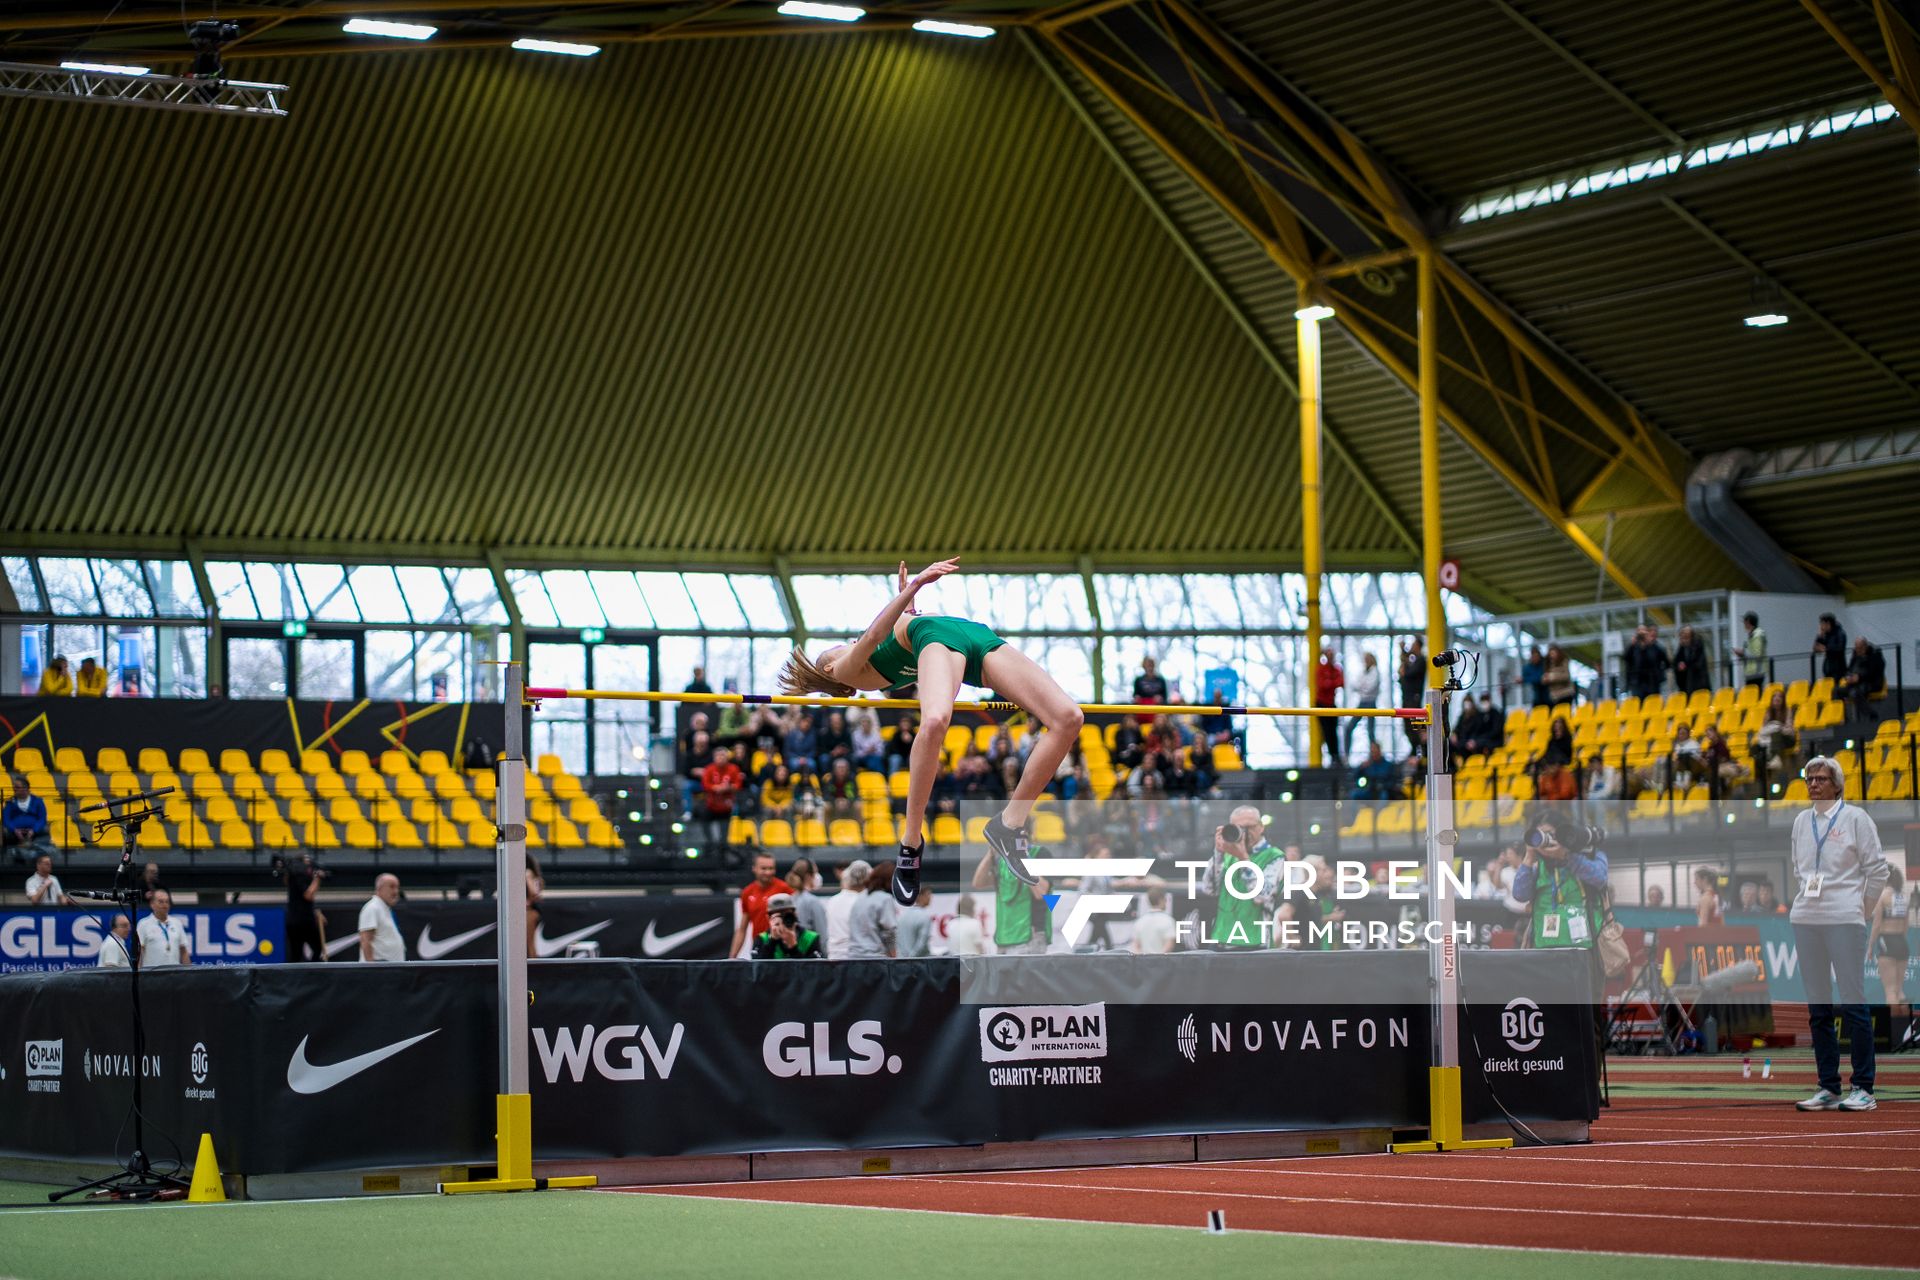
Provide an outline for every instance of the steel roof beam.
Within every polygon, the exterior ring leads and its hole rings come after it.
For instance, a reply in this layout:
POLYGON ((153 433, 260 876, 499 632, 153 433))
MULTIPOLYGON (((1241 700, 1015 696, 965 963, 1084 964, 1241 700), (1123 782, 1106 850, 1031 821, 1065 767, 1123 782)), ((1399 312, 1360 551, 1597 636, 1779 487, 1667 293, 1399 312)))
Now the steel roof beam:
MULTIPOLYGON (((1910 82, 1904 84, 1884 73, 1848 36, 1816 0, 1802 0, 1803 6, 1852 61, 1868 76, 1916 134, 1920 136, 1920 96, 1910 82)), ((1910 30, 1902 31, 1900 17, 1887 11, 1883 0, 1876 0, 1876 13, 1882 25, 1882 32, 1893 44, 1892 51, 1897 77, 1903 70, 1911 74, 1912 66, 1907 60, 1913 47, 1910 30)))
POLYGON ((1738 490, 1791 484, 1860 471, 1886 472, 1893 469, 1920 467, 1920 428, 1916 428, 1786 446, 1754 454, 1737 483, 1738 490))
POLYGON ((1578 73, 1668 141, 1677 144, 1682 141, 1680 134, 1660 118, 1505 0, 1489 0, 1501 13, 1575 69, 1578 73))

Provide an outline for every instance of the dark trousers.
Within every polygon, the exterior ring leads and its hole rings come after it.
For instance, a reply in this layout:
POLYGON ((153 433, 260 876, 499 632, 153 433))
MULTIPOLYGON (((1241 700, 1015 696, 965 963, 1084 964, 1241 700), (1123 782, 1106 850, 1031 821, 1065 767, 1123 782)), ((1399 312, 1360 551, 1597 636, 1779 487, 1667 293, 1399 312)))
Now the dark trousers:
POLYGON ((324 962, 326 957, 315 910, 310 904, 303 909, 290 904, 286 914, 286 927, 288 954, 285 960, 289 963, 324 962))
MULTIPOLYGON (((1348 722, 1346 742, 1346 752, 1350 757, 1357 743, 1357 739, 1363 727, 1370 745, 1376 743, 1375 717, 1356 717, 1348 722)), ((1377 707, 1377 699, 1354 705, 1370 709, 1377 707)))
POLYGON ((1808 997, 1812 1039, 1820 1087, 1840 1093, 1839 1048, 1834 1022, 1837 1011, 1845 1019, 1851 1043, 1851 1085, 1871 1093, 1875 1083, 1875 1052, 1871 1014, 1865 1002, 1864 986, 1867 928, 1863 922, 1834 924, 1793 924, 1803 983, 1808 997), (1837 1009, 1834 999, 1836 973, 1839 999, 1837 1009))

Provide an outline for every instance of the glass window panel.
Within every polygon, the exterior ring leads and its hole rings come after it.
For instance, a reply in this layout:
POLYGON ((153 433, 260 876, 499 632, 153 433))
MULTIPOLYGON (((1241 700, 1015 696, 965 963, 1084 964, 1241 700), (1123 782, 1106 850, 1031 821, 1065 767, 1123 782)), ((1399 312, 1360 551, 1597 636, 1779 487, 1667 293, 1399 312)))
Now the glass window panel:
POLYGON ((705 645, 701 637, 663 636, 658 643, 660 659, 659 688, 666 690, 683 690, 691 680, 694 667, 705 665, 705 645))
POLYGON ((772 694, 779 691, 777 677, 792 650, 791 640, 785 637, 775 639, 757 638, 751 641, 751 672, 747 685, 740 692, 758 694, 772 694))
MULTIPOLYGON (((314 620, 354 622, 363 620, 347 587, 345 569, 340 565, 303 563, 293 566, 309 610, 308 616, 314 620)), ((307 683, 303 672, 302 684, 307 683)))
POLYGON ((1095 588, 1105 626, 1112 628, 1183 628, 1190 625, 1181 579, 1173 575, 1110 574, 1095 576, 1095 588))
POLYGON ((499 596, 492 573, 483 568, 455 568, 446 570, 446 576, 451 585, 455 602, 464 621, 505 625, 509 621, 506 609, 499 596))
POLYGON ((353 598, 357 604, 362 619, 367 622, 404 623, 412 620, 398 580, 391 566, 356 566, 350 571, 349 580, 353 598))
POLYGON ((4 572, 20 609, 25 612, 42 612, 44 607, 31 571, 29 560, 25 557, 9 556, 0 558, 0 567, 4 572))
POLYGON ((705 661, 707 682, 716 692, 743 692, 751 677, 751 659, 750 642, 744 637, 709 637, 706 644, 705 661))
POLYGON ((184 561, 146 561, 147 576, 151 582, 156 615, 163 617, 202 617, 205 611, 189 564, 184 561))
POLYGON ((1255 575, 1189 575, 1185 578, 1194 626, 1233 629, 1274 625, 1267 621, 1247 618, 1243 612, 1240 593, 1243 585, 1250 585, 1255 575))
POLYGON ((103 664, 108 675, 107 696, 112 697, 157 697, 157 673, 154 660, 157 652, 155 629, 150 627, 113 627, 108 634, 109 652, 107 661, 103 664))
MULTIPOLYGON (((578 689, 586 686, 585 646, 579 644, 537 643, 529 646, 529 655, 527 684, 534 686, 578 689)), ((579 713, 582 704, 567 700, 544 703, 535 712, 536 717, 552 718, 579 713)))
POLYGON ((346 639, 309 638, 297 640, 299 666, 298 697, 302 699, 322 700, 351 698, 353 693, 353 643, 346 639))
POLYGON ((535 571, 510 569, 505 572, 509 586, 513 593, 524 624, 529 627, 542 628, 557 628, 560 624, 551 599, 539 573, 535 571))
POLYGON ((307 602, 302 596, 290 565, 254 562, 244 566, 262 620, 304 619, 309 616, 307 602))
POLYGON ((561 625, 568 627, 606 627, 606 617, 600 606, 586 573, 579 570, 549 570, 541 574, 561 625))
POLYGON ((696 607, 699 625, 707 629, 728 630, 746 629, 748 625, 725 575, 712 573, 689 573, 681 575, 683 582, 696 607))
MULTIPOLYGON (((655 704, 633 702, 599 701, 592 704, 594 754, 591 767, 598 773, 632 774, 646 772, 647 749, 655 716, 655 704)), ((649 652, 645 645, 602 644, 592 647, 593 686, 600 689, 645 690, 653 687, 649 652)))
POLYGON ((560 758, 563 768, 576 775, 585 775, 588 771, 586 750, 587 722, 578 718, 565 720, 535 720, 532 737, 534 759, 543 754, 554 754, 560 758))
POLYGON ((399 631, 379 630, 366 633, 365 648, 367 694, 370 698, 421 701, 457 701, 466 695, 469 636, 458 631, 399 631))
POLYGON ((286 642, 278 639, 254 638, 227 638, 226 643, 226 673, 229 696, 235 698, 283 698, 287 695, 286 672, 286 642))
POLYGON ((208 561, 205 566, 210 586, 215 596, 215 606, 220 617, 227 620, 244 621, 258 620, 259 614, 249 584, 245 567, 237 563, 208 561))
MULTIPOLYGON (((625 691, 646 691, 652 689, 650 655, 645 645, 602 644, 593 647, 593 686, 598 689, 625 691)), ((638 702, 604 702, 596 705, 596 712, 643 715, 649 704, 638 702)))
POLYGON ((789 627, 776 582, 772 577, 761 575, 735 574, 731 579, 733 590, 744 611, 750 628, 761 631, 785 631, 789 627))
POLYGON ((665 629, 694 630, 700 627, 699 615, 679 575, 675 573, 639 572, 635 576, 657 626, 665 629))
POLYGON ((1070 696, 1079 701, 1090 701, 1093 695, 1092 662, 1092 638, 1070 637, 1032 637, 1020 641, 1021 650, 1039 662, 1070 696))
POLYGON ((645 719, 610 719, 602 717, 592 722, 594 751, 593 772, 602 775, 635 775, 648 773, 648 746, 652 736, 651 723, 645 719))
POLYGON ((66 615, 97 616, 103 611, 87 562, 81 559, 42 557, 38 563, 47 592, 49 612, 66 615))
POLYGON ((197 698, 206 696, 206 655, 207 633, 204 629, 191 627, 160 627, 153 629, 156 639, 147 663, 150 674, 146 687, 154 697, 197 698))
POLYGON ((150 617, 155 611, 139 561, 94 559, 91 564, 106 614, 119 617, 150 617))
POLYGON ((52 629, 50 657, 64 657, 68 659, 70 677, 76 674, 81 661, 87 657, 93 657, 97 663, 111 667, 109 656, 106 651, 106 628, 96 625, 55 625, 52 629))
POLYGON ((625 571, 590 571, 588 577, 608 620, 608 625, 615 628, 650 630, 654 625, 652 615, 632 573, 625 571))
MULTIPOLYGON (((445 579, 438 567, 416 566, 397 566, 394 571, 402 593, 408 616, 416 623, 433 624, 455 624, 461 620, 454 608, 445 579)), ((355 589, 365 610, 366 602, 356 578, 355 589)))
POLYGON ((857 633, 863 630, 894 597, 898 581, 874 575, 802 575, 792 579, 796 600, 808 629, 814 633, 827 635, 857 633))

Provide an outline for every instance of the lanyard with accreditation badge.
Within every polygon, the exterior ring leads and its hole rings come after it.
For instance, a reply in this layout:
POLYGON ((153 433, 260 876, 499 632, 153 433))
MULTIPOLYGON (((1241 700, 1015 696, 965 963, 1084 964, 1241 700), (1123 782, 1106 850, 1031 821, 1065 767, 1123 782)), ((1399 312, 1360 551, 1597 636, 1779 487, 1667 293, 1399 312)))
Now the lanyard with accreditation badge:
POLYGON ((1804 893, 1809 899, 1821 896, 1824 884, 1824 872, 1822 868, 1825 843, 1833 833, 1844 810, 1844 800, 1837 801, 1824 831, 1820 830, 1820 816, 1817 811, 1810 814, 1810 824, 1815 840, 1816 865, 1813 873, 1804 881, 1804 893))

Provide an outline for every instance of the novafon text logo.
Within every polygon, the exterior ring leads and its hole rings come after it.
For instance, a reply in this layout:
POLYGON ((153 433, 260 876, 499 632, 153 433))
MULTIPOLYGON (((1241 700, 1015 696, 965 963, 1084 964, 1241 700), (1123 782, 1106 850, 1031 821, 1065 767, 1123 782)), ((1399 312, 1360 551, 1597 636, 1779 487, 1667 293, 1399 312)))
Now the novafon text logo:
POLYGON ((992 1007, 980 1009, 980 1043, 982 1062, 990 1063, 1017 1061, 1104 1058, 1107 1053, 1107 1017, 1104 1002, 1089 1005, 992 1007))

